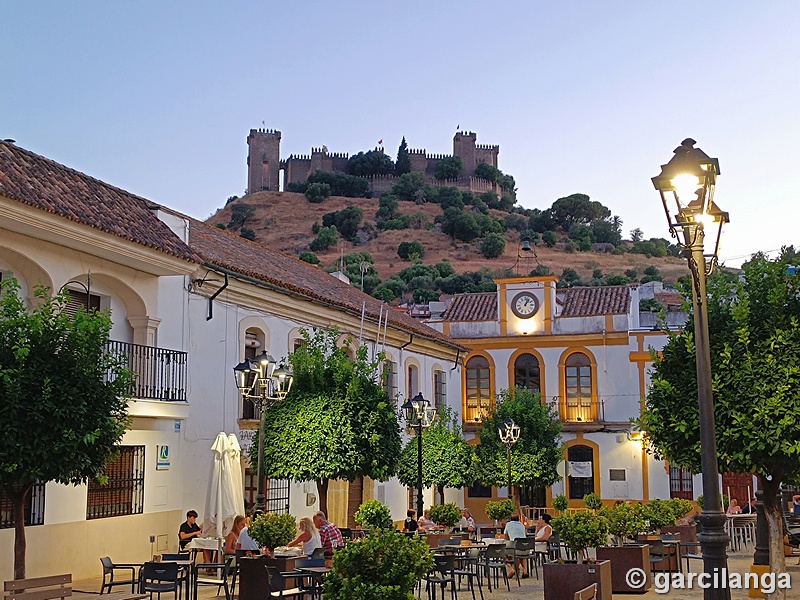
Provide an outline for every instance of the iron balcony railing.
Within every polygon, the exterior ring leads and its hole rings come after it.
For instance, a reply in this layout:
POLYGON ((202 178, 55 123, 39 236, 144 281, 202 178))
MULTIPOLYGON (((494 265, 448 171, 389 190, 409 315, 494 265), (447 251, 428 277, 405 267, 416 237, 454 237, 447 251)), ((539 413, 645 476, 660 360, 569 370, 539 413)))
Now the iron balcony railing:
POLYGON ((575 424, 584 423, 596 423, 605 421, 603 400, 592 400, 588 398, 574 398, 564 399, 560 397, 553 397, 550 403, 557 410, 562 422, 575 424))
POLYGON ((108 352, 120 355, 126 358, 128 367, 135 375, 135 382, 131 394, 132 398, 168 401, 178 401, 185 402, 187 398, 187 352, 178 351, 118 341, 109 341, 105 347, 108 352))

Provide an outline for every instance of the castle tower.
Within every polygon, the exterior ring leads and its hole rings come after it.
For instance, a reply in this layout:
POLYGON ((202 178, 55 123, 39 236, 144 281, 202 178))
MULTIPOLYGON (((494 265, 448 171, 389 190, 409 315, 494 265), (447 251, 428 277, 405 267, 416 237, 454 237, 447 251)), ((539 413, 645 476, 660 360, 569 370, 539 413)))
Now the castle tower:
POLYGON ((477 165, 476 152, 476 132, 457 131, 453 139, 453 155, 461 157, 464 165, 464 175, 472 175, 477 165))
POLYGON ((248 147, 248 194, 263 190, 279 191, 280 182, 280 148, 281 132, 276 130, 258 129, 251 129, 247 139, 248 147))

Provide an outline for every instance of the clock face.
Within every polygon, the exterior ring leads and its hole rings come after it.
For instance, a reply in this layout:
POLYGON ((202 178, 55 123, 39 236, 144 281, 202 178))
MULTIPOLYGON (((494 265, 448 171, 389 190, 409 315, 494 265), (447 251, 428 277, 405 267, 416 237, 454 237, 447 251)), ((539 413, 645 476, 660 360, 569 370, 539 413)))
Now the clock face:
POLYGON ((513 313, 518 317, 524 319, 532 317, 536 314, 539 308, 539 302, 535 295, 528 292, 523 292, 516 295, 511 302, 511 308, 513 313))

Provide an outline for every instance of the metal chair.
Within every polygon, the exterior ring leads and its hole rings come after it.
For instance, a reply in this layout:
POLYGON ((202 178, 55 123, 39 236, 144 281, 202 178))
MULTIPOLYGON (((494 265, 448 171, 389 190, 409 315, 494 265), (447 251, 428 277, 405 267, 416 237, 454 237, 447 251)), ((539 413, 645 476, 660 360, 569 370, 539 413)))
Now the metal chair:
POLYGON ((100 559, 103 567, 103 580, 100 593, 102 595, 107 587, 110 593, 114 586, 127 585, 131 585, 131 592, 135 592, 135 587, 138 582, 135 570, 142 565, 128 564, 116 564, 111 561, 110 557, 107 556, 100 559), (130 571, 131 575, 129 579, 115 579, 115 570, 119 570, 130 571))
MULTIPOLYGON (((309 579, 308 585, 303 579, 298 585, 299 588, 308 592, 312 598, 322 598, 322 574, 306 573, 305 577, 309 579)), ((297 560, 295 563, 295 569, 300 572, 306 567, 325 567, 325 559, 323 557, 315 559, 312 558, 303 560, 297 560)))
POLYGON ((445 589, 449 584, 452 600, 456 600, 455 577, 453 573, 455 569, 455 557, 452 555, 434 555, 434 568, 433 572, 425 577, 426 585, 426 590, 429 600, 435 600, 437 595, 436 590, 436 586, 441 586, 442 592, 442 600, 444 600, 445 594, 445 589))
POLYGON ((179 574, 179 565, 174 562, 145 562, 142 568, 142 580, 141 593, 149 593, 152 600, 153 593, 157 593, 159 600, 161 593, 168 592, 174 592, 176 600, 181 597, 181 580, 179 574))
POLYGON ((301 574, 294 574, 282 573, 275 567, 265 565, 269 582, 269 598, 299 598, 303 599, 310 592, 298 586, 286 588, 286 581, 290 579, 297 579, 305 576, 301 574))
POLYGON ((486 549, 484 553, 484 562, 483 566, 485 570, 488 582, 488 586, 490 593, 492 590, 492 580, 491 582, 492 571, 494 571, 495 579, 495 587, 498 587, 498 571, 502 572, 503 578, 506 584, 508 590, 510 593, 510 586, 508 578, 508 574, 506 568, 505 555, 506 549, 505 545, 497 544, 490 544, 486 549))
POLYGON ((200 563, 194 566, 193 589, 193 599, 197 600, 198 594, 198 587, 201 585, 214 585, 218 586, 217 596, 219 596, 219 592, 224 586, 226 600, 231 600, 232 593, 228 585, 228 578, 234 557, 229 555, 225 563, 200 563), (205 575, 201 574, 201 570, 209 570, 216 571, 215 575, 205 575))
POLYGON ((480 548, 475 548, 465 547, 467 554, 458 555, 454 557, 456 565, 456 567, 452 572, 454 577, 458 577, 458 587, 461 588, 461 579, 467 577, 467 585, 472 595, 473 600, 475 599, 473 578, 477 578, 481 600, 484 598, 482 590, 482 586, 479 562, 480 558, 480 548))
POLYGON ((512 559, 512 564, 514 568, 516 578, 519 586, 521 587, 519 569, 517 567, 517 560, 523 561, 526 564, 528 575, 530 575, 532 565, 538 580, 538 567, 536 564, 536 558, 534 552, 535 542, 534 538, 525 538, 521 538, 511 541, 506 544, 506 557, 512 559))

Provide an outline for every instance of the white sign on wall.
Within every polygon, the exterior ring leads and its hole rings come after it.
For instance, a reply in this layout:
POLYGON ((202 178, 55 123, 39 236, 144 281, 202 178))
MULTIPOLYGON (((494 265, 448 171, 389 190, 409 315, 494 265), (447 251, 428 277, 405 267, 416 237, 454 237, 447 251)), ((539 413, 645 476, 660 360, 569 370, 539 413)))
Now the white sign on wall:
POLYGON ((157 447, 157 457, 156 470, 167 470, 170 468, 169 445, 161 445, 157 447))

